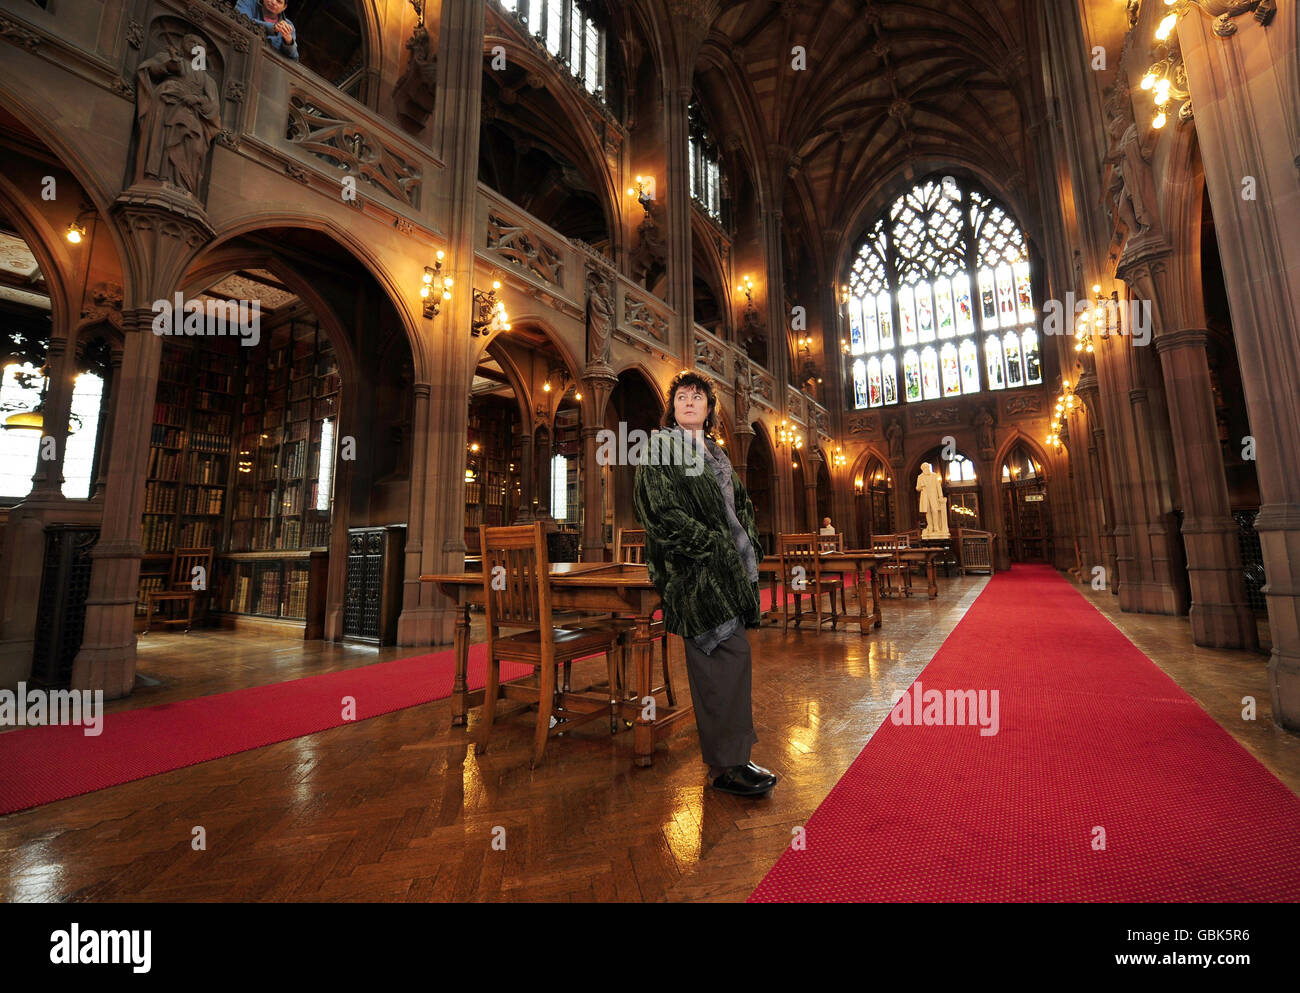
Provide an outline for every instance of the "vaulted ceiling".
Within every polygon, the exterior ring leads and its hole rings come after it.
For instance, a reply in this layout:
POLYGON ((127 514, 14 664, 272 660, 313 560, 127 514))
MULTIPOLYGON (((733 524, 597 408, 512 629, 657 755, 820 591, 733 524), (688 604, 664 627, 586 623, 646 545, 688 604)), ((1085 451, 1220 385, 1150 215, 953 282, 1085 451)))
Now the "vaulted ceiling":
POLYGON ((850 224, 866 199, 908 166, 942 162, 967 167, 1006 188, 1027 186, 1026 130, 1034 118, 1032 74, 1037 34, 1035 3, 1018 0, 739 0, 723 4, 706 37, 696 67, 696 86, 713 110, 714 124, 726 133, 750 131, 746 144, 760 155, 787 161, 786 179, 776 193, 787 218, 801 217, 814 228, 841 229, 850 224), (794 69, 795 46, 804 46, 806 69, 794 69))

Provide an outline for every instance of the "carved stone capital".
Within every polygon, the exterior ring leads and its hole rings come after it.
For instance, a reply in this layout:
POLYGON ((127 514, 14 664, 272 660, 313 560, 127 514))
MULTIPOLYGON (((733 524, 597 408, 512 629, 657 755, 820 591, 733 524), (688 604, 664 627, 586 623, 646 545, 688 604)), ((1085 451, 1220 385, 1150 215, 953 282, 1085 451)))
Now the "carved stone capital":
POLYGON ((1208 340, 1208 333, 1207 329, 1189 328, 1158 334, 1154 339, 1154 343, 1157 353, 1163 354, 1167 352, 1180 350, 1186 348, 1193 348, 1204 350, 1208 340))
POLYGON ((214 237, 214 231, 196 200, 180 190, 162 183, 147 181, 133 185, 118 197, 111 210, 114 219, 128 244, 136 293, 135 305, 148 307, 152 301, 169 295, 177 286, 183 273, 199 250, 214 237))

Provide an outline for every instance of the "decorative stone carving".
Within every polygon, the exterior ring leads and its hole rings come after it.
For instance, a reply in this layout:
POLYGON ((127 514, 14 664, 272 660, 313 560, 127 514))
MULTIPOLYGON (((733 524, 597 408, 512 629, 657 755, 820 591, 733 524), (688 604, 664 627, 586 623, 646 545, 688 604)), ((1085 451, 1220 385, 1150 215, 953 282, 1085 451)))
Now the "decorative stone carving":
POLYGON ((860 437, 874 434, 876 430, 876 421, 874 417, 864 414, 848 417, 847 424, 848 434, 852 437, 860 437))
POLYGON ((695 333, 695 366, 708 370, 718 377, 725 377, 725 352, 721 345, 712 341, 697 329, 695 333))
POLYGON ((27 30, 6 17, 0 16, 0 38, 33 51, 41 42, 40 36, 27 30))
POLYGON ((415 227, 414 223, 402 217, 397 217, 394 222, 394 228, 400 233, 408 237, 413 235, 415 231, 415 227))
POLYGON ((393 96, 397 112, 403 123, 415 131, 423 130, 435 105, 436 75, 436 51, 424 25, 420 23, 405 44, 409 54, 405 68, 394 86, 393 96))
POLYGON ((1261 25, 1268 26, 1276 13, 1276 0, 1191 0, 1194 4, 1210 17, 1214 18, 1213 31, 1219 37, 1231 37, 1238 29, 1232 19, 1253 10, 1255 18, 1261 25))
POLYGON ((174 34, 163 39, 164 48, 140 64, 136 72, 136 113, 138 124, 135 171, 135 183, 152 180, 173 186, 197 198, 200 194, 210 146, 220 130, 220 100, 217 82, 207 69, 195 69, 188 53, 196 47, 209 47, 198 35, 191 33, 177 41, 174 34))
POLYGON ((1041 396, 1033 394, 1005 397, 1003 409, 1007 417, 1011 417, 1040 414, 1044 408, 1041 396))
POLYGON ((910 412, 912 425, 920 427, 952 425, 958 423, 960 419, 960 407, 953 405, 941 407, 931 406, 922 407, 910 412))
POLYGON ((310 175, 306 169, 294 162, 285 162, 285 169, 286 174, 297 181, 306 185, 310 184, 310 175))
POLYGON ((919 493, 919 512, 926 515, 926 524, 920 536, 924 539, 945 539, 950 537, 947 516, 947 498, 942 495, 942 476, 934 472, 931 463, 922 463, 915 490, 919 493))
POLYGON ((667 321, 646 303, 628 292, 624 300, 624 324, 640 335, 651 338, 666 345, 669 330, 667 321))
POLYGON ((217 138, 218 143, 233 150, 239 149, 240 139, 238 134, 228 129, 223 129, 218 133, 217 138))
POLYGON ((123 287, 117 283, 109 281, 99 281, 89 289, 90 305, 84 306, 81 311, 81 326, 88 326, 105 321, 120 329, 122 322, 123 287))
POLYGON ((632 257, 632 270, 633 278, 640 282, 645 280, 647 274, 657 268, 662 268, 666 261, 666 242, 659 221, 662 210, 653 200, 647 202, 644 206, 645 215, 637 229, 638 237, 637 245, 632 257))
POLYGON ((132 100, 135 98, 135 89, 132 84, 119 78, 114 78, 112 85, 112 89, 114 93, 132 100))
POLYGON ((614 317, 614 305, 611 279, 599 268, 588 265, 586 269, 587 302, 586 307, 587 353, 588 370, 609 370, 611 336, 614 317))
POLYGON ((137 21, 131 20, 128 25, 126 35, 126 39, 130 47, 137 49, 141 47, 144 37, 144 25, 137 21))
POLYGON ((775 383, 772 377, 760 371, 755 373, 753 380, 753 390, 751 396, 770 408, 775 409, 775 383))
POLYGON ((806 416, 804 406, 804 398, 792 387, 787 387, 786 407, 790 417, 803 423, 806 423, 806 416))
POLYGON ((234 50, 239 53, 247 53, 250 48, 250 37, 247 31, 236 30, 231 33, 231 43, 234 50))
POLYGON ((809 403, 809 409, 813 426, 822 433, 828 433, 830 425, 828 412, 820 407, 809 403))
POLYGON ((133 253, 134 291, 133 306, 170 295, 184 271, 200 248, 214 237, 214 232, 197 201, 187 193, 174 186, 150 182, 133 186, 120 194, 112 208, 112 215, 124 238, 136 245, 133 253))
POLYGON ((487 247, 496 251, 508 261, 556 286, 562 285, 564 272, 563 258, 559 251, 522 226, 512 225, 510 221, 494 213, 488 213, 487 247))
POLYGON ((203 4, 197 0, 191 0, 186 5, 186 16, 189 21, 196 26, 202 26, 207 17, 207 11, 203 4))
POLYGON ((245 95, 245 88, 243 83, 236 80, 232 80, 227 84, 225 95, 227 100, 233 102, 242 102, 245 95))
POLYGON ((420 170, 384 142, 382 136, 364 125, 351 122, 325 108, 316 105, 305 93, 292 92, 285 138, 341 171, 367 183, 397 200, 419 207, 422 178, 420 170))

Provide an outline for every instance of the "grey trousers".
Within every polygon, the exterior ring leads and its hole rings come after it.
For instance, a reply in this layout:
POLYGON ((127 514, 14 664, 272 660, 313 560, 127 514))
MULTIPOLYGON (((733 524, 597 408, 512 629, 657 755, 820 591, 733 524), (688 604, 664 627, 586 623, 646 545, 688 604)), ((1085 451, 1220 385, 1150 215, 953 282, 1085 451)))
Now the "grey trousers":
POLYGON ((758 740, 753 727, 751 693, 751 654, 744 627, 740 627, 729 639, 718 645, 710 656, 700 652, 689 638, 683 639, 690 687, 703 760, 708 765, 723 768, 747 764, 752 747, 758 740))

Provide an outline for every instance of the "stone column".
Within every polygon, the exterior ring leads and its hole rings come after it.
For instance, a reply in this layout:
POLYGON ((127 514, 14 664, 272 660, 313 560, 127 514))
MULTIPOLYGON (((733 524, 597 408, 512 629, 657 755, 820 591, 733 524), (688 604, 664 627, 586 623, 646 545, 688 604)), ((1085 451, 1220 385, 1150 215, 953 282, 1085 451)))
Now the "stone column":
POLYGON ((91 499, 99 501, 103 499, 107 484, 107 474, 112 454, 112 429, 115 418, 115 413, 121 393, 120 382, 123 354, 123 349, 115 344, 111 350, 110 369, 105 385, 106 395, 102 398, 101 411, 101 435, 100 448, 96 463, 96 471, 90 495, 91 499))
POLYGON ((678 336, 670 342, 670 350, 680 355, 684 366, 693 365, 693 278, 691 220, 691 202, 689 171, 688 109, 691 93, 690 85, 669 87, 665 99, 667 142, 667 180, 659 192, 666 193, 667 211, 666 268, 668 301, 677 311, 680 320, 678 336))
POLYGON ((534 502, 536 498, 536 483, 534 467, 534 435, 526 430, 521 436, 521 459, 519 468, 521 484, 521 504, 514 523, 527 523, 535 520, 534 502))
POLYGON ((146 308, 123 310, 125 343, 121 374, 119 400, 114 409, 114 456, 108 470, 100 539, 91 552, 93 563, 82 645, 73 665, 71 688, 79 690, 102 690, 108 700, 128 695, 134 688, 136 649, 134 620, 141 555, 141 521, 156 389, 163 340, 150 332, 153 312, 146 308))
POLYGON ((1295 291, 1300 268, 1300 188, 1297 184, 1295 137, 1300 105, 1300 61, 1296 56, 1297 6, 1278 3, 1276 16, 1268 27, 1241 16, 1231 22, 1239 29, 1229 38, 1214 37, 1208 17, 1184 16, 1178 24, 1178 37, 1193 98, 1207 190, 1213 209, 1248 414, 1258 456, 1257 469, 1262 507, 1254 525, 1261 538, 1272 644, 1269 668, 1274 720, 1289 730, 1300 731, 1300 510, 1300 413, 1296 385, 1300 380, 1300 302, 1295 291), (1253 179, 1254 200, 1244 199, 1246 177, 1253 179))
POLYGON ((590 365, 582 380, 583 452, 583 519, 582 560, 587 561, 603 561, 605 551, 603 530, 605 511, 604 467, 597 463, 598 435, 602 428, 609 398, 618 381, 612 373, 607 374, 590 365))
POLYGON ((806 519, 805 523, 809 531, 816 533, 820 528, 820 521, 818 517, 817 501, 818 485, 818 470, 821 460, 818 456, 817 450, 810 447, 807 454, 803 459, 804 473, 804 482, 806 493, 805 503, 806 519))
POLYGON ((426 459, 420 479, 413 468, 404 582, 408 588, 396 635, 401 646, 451 642, 456 612, 450 601, 430 584, 419 584, 420 573, 461 571, 464 565, 464 472, 471 373, 471 328, 473 313, 475 215, 483 72, 484 4, 470 2, 444 3, 439 24, 434 144, 445 166, 434 197, 436 213, 447 235, 445 272, 454 278, 454 295, 431 320, 421 319, 417 301, 414 312, 427 347, 417 352, 417 378, 430 383, 427 405, 417 392, 412 460, 426 459))
POLYGON ((1189 614, 1196 645, 1253 649, 1258 645, 1255 618, 1246 604, 1236 525, 1231 516, 1229 497, 1217 431, 1206 348, 1207 332, 1201 328, 1161 333, 1155 340, 1165 381, 1184 513, 1183 530, 1193 602, 1189 614))

